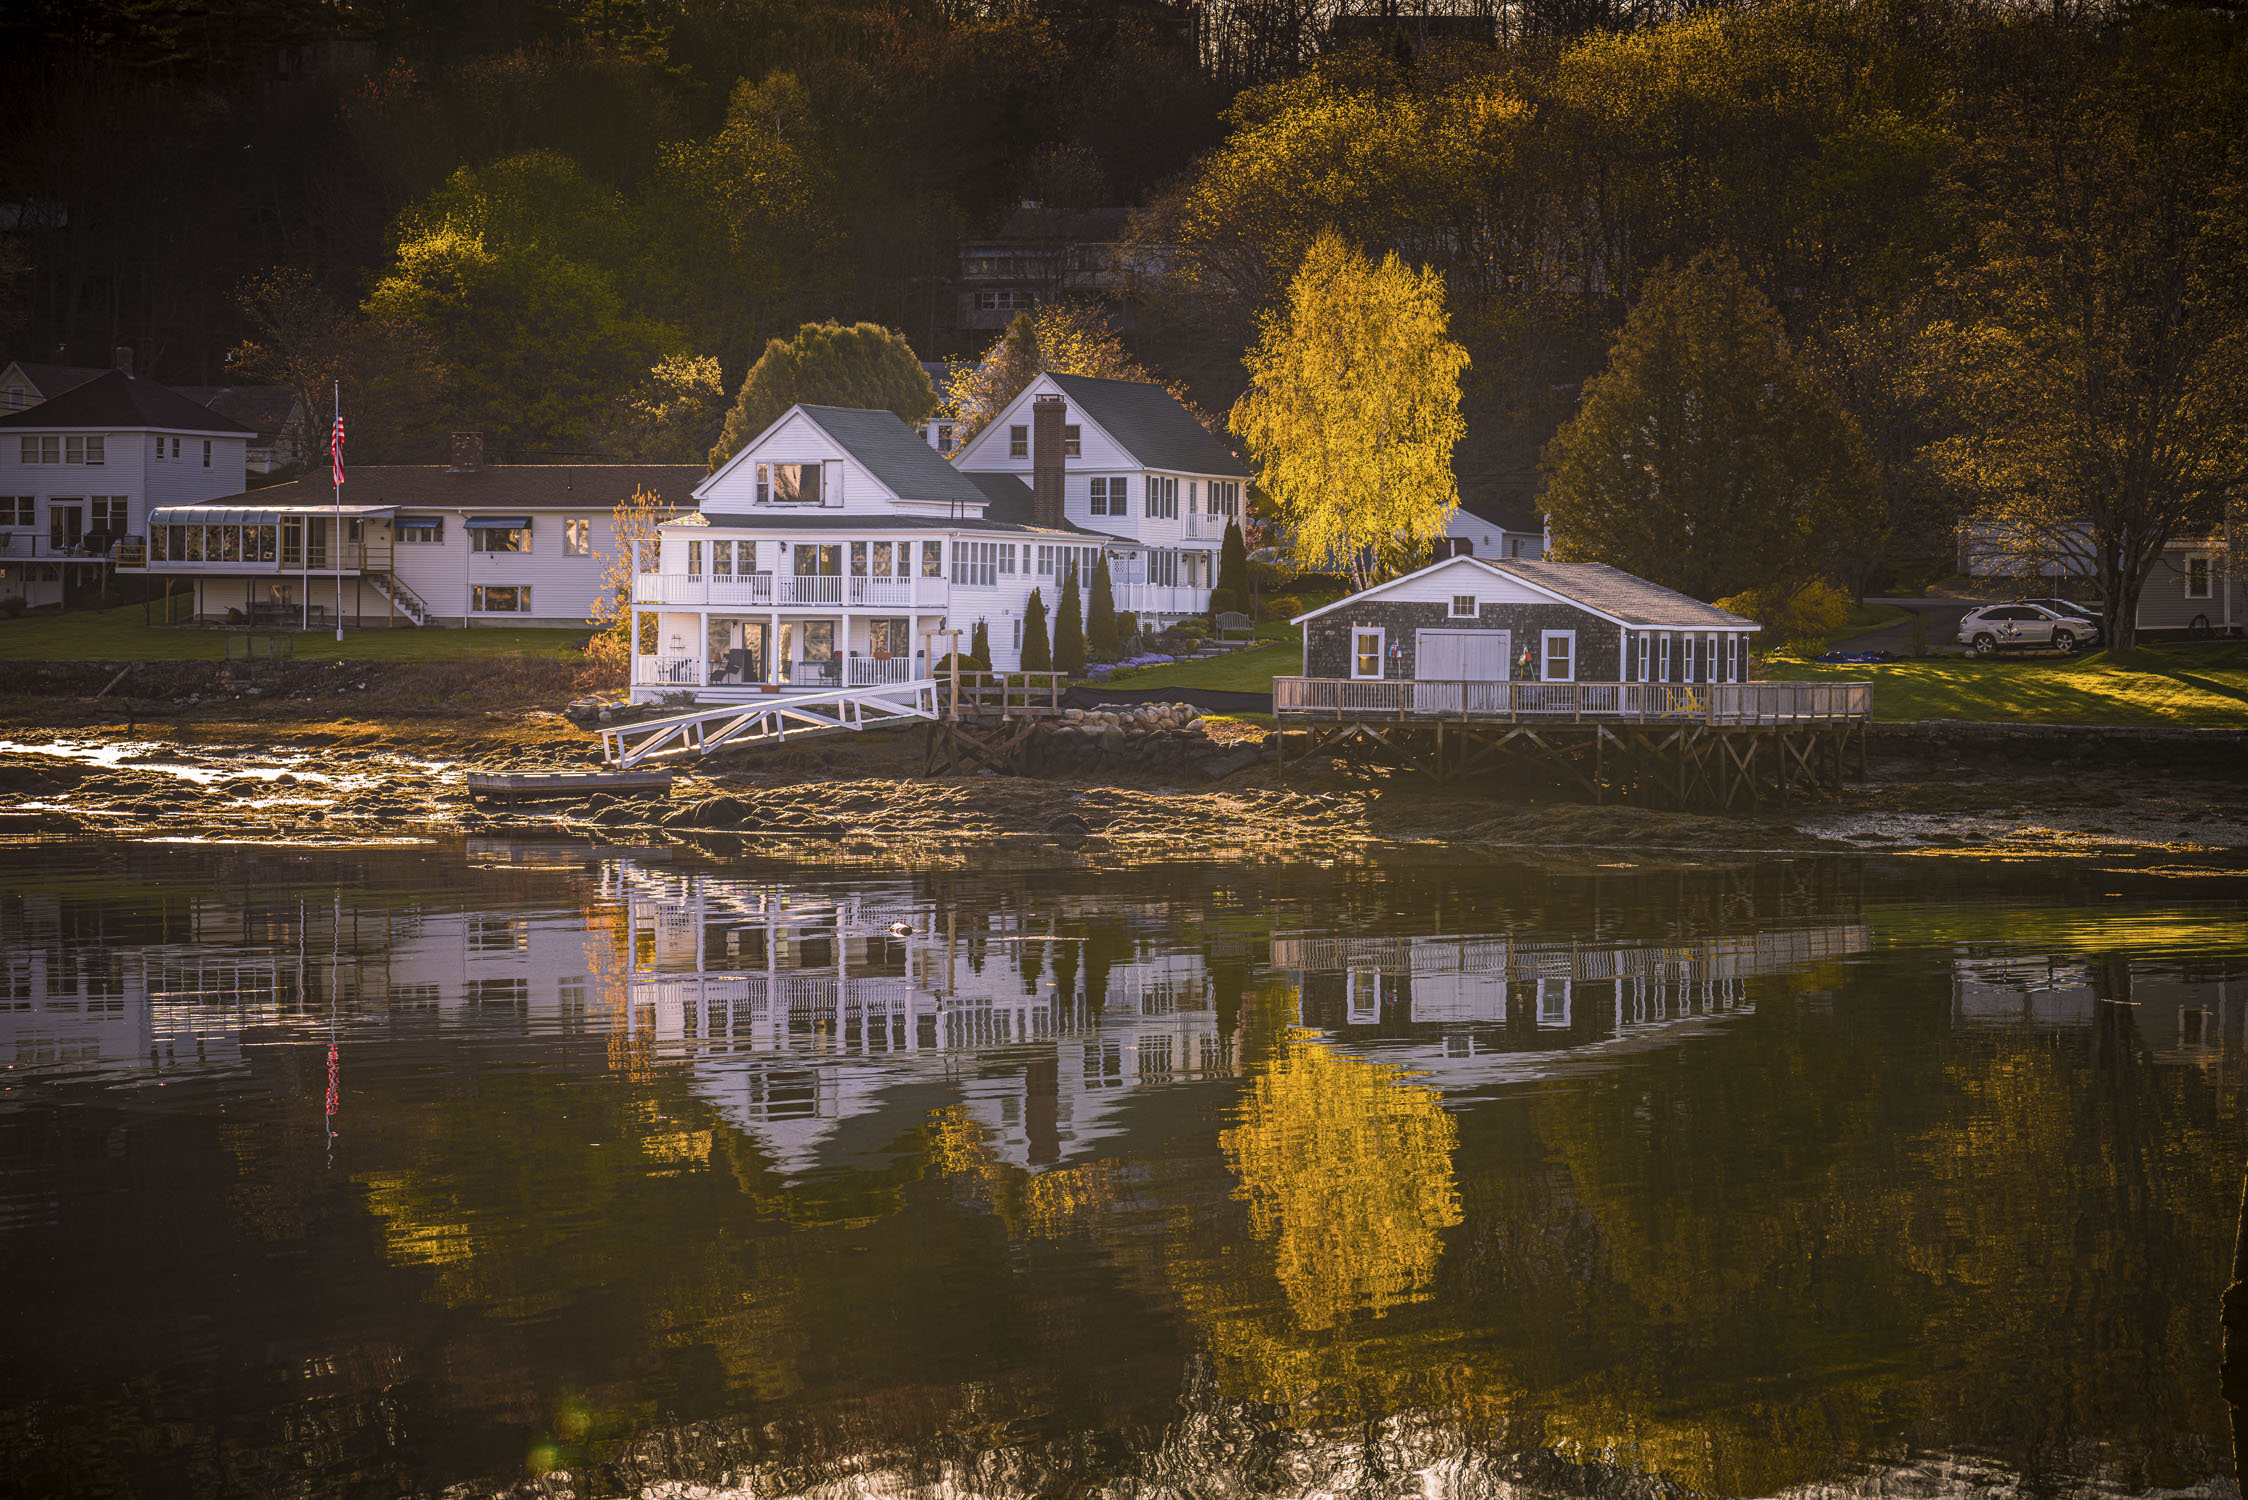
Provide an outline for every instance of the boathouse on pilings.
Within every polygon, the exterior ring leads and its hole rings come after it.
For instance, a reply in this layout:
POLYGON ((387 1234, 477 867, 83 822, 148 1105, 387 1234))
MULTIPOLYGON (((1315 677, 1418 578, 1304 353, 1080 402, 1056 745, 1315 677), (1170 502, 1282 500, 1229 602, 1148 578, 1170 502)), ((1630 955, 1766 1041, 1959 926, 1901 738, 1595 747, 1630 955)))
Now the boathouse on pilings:
POLYGON ((1721 807, 1837 791, 1853 744, 1861 764, 1872 689, 1865 683, 1755 681, 1750 648, 1756 622, 1603 564, 1490 559, 1458 555, 1295 618, 1302 635, 1302 676, 1275 678, 1275 716, 1283 731, 1283 762, 1315 753, 1371 757, 1446 779, 1511 767, 1604 800, 1721 807))

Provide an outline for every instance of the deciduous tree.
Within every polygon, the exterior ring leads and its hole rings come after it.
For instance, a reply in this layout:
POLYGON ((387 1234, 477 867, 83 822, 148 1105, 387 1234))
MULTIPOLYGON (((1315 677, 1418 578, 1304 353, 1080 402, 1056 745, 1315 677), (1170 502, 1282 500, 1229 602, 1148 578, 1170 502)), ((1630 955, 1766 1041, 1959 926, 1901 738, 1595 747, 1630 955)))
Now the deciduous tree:
POLYGON ((802 325, 790 340, 773 339, 745 378, 708 460, 714 469, 728 460, 795 403, 892 410, 905 422, 916 425, 934 412, 937 397, 926 373, 901 335, 868 321, 847 325, 832 322, 802 325))
POLYGON ((1290 285, 1285 310, 1264 319, 1260 340, 1246 358, 1251 386, 1233 410, 1232 428, 1247 441, 1263 489, 1290 530, 1298 557, 1330 560, 1363 587, 1398 570, 1442 533, 1458 501, 1450 457, 1461 432, 1460 377, 1468 362, 1466 351, 1448 337, 1444 284, 1436 273, 1411 269, 1392 251, 1378 265, 1329 232, 1315 240, 1290 285))
POLYGON ((634 643, 631 636, 633 613, 631 606, 637 554, 641 568, 656 569, 657 528, 677 514, 653 491, 639 488, 613 508, 610 544, 602 556, 603 576, 590 613, 594 631, 587 644, 587 655, 607 665, 628 666, 634 643))
POLYGON ((1149 373, 1126 351, 1106 315, 1099 309, 1057 302, 1018 314, 979 360, 956 371, 945 396, 958 422, 962 442, 981 430, 1040 373, 1047 372, 1132 381, 1151 381, 1149 373))
POLYGON ((1704 599, 1833 574, 1846 551, 1874 525, 1873 474, 1863 438, 1846 412, 1791 349, 1776 313, 1728 255, 1705 252, 1680 270, 1655 277, 1615 342, 1609 370, 1590 385, 1581 412, 1546 447, 1544 495, 1559 560, 1601 561, 1704 599))

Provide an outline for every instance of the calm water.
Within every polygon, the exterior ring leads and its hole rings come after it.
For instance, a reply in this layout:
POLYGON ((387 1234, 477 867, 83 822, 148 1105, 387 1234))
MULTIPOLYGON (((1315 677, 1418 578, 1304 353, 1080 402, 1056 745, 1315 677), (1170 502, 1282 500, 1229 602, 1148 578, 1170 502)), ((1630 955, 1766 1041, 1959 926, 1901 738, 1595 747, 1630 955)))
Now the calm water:
POLYGON ((43 1495, 681 1494, 680 1480, 768 1495, 1581 1495, 2227 1491, 2232 1463, 2215 1319, 2240 1205, 2248 951, 2240 886, 2016 866, 1784 861, 1727 873, 1419 865, 839 878, 568 846, 497 845, 336 853, 172 845, 0 849, 0 1491, 43 1495))

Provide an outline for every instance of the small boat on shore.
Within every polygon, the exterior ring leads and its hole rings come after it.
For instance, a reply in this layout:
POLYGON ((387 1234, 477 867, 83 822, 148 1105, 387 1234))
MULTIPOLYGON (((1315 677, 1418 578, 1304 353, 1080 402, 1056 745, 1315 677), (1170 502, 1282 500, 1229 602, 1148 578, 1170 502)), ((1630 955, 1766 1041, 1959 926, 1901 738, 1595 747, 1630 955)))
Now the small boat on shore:
POLYGON ((631 771, 540 772, 466 771, 464 781, 472 797, 510 797, 573 796, 603 793, 622 795, 668 792, 676 773, 663 769, 631 771))

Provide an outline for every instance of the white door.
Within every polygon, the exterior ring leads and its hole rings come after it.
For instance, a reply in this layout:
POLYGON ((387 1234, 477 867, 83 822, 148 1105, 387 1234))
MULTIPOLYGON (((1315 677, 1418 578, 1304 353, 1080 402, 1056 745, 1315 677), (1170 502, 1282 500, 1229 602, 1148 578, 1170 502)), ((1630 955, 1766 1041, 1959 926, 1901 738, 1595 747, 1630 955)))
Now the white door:
POLYGON ((1509 631, 1459 630, 1421 630, 1416 632, 1415 677, 1422 680, 1449 681, 1501 681, 1508 677, 1510 638, 1509 631))
POLYGON ((1455 714, 1465 711, 1492 712, 1493 704, 1483 701, 1489 694, 1437 685, 1462 682, 1503 682, 1508 676, 1510 633, 1506 631, 1458 630, 1418 630, 1415 635, 1415 678, 1425 685, 1415 689, 1415 711, 1424 713, 1455 714))

